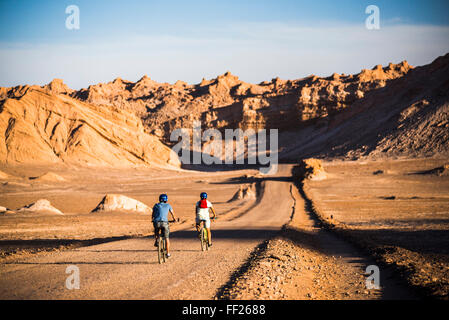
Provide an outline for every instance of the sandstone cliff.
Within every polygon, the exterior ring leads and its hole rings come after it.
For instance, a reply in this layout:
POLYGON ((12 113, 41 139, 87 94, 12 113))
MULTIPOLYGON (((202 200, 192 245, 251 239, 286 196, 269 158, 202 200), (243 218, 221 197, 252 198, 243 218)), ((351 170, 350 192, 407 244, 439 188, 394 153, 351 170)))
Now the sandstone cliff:
POLYGON ((63 86, 55 87, 50 85, 50 88, 26 87, 19 87, 3 91, 4 100, 0 108, 0 162, 7 163, 59 163, 63 162, 87 165, 114 166, 145 165, 153 164, 160 166, 174 165, 179 166, 176 160, 170 161, 171 150, 160 142, 158 138, 146 133, 140 119, 133 114, 125 111, 103 106, 97 106, 85 103, 63 94, 57 94, 61 89, 66 93, 71 92, 63 86))

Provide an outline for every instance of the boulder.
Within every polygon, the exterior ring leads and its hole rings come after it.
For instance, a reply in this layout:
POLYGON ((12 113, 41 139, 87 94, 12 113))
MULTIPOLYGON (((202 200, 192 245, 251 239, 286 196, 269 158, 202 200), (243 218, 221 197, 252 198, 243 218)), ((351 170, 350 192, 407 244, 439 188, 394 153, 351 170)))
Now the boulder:
POLYGON ((106 194, 97 206, 92 212, 118 212, 122 211, 129 212, 133 212, 151 214, 153 210, 145 204, 139 201, 132 198, 127 197, 123 195, 113 194, 106 194))
POLYGON ((254 186, 252 185, 240 185, 239 189, 234 195, 228 202, 230 202, 240 200, 245 200, 254 199, 256 198, 256 194, 254 190, 254 186))
POLYGON ((323 167, 321 160, 317 159, 310 158, 301 160, 298 166, 294 167, 293 171, 293 175, 297 178, 301 179, 316 180, 323 180, 327 178, 327 175, 323 167))
POLYGON ((44 215, 63 215, 63 213, 58 209, 52 206, 49 200, 44 199, 40 199, 36 201, 36 202, 18 209, 16 213, 22 213, 27 214, 25 213, 44 215))

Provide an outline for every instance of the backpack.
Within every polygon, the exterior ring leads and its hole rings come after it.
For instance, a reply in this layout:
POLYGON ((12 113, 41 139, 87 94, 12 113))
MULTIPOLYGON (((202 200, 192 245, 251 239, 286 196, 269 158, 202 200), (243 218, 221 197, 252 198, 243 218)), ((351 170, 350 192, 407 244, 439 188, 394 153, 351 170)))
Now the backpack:
POLYGON ((205 209, 203 208, 208 208, 207 200, 206 199, 202 199, 201 201, 200 199, 199 208, 205 209))

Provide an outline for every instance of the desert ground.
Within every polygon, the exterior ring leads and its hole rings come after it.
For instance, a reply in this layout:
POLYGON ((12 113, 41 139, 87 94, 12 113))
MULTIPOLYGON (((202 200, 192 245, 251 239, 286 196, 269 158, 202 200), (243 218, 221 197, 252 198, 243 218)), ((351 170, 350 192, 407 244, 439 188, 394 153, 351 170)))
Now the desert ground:
POLYGON ((404 275, 409 283, 419 287, 428 294, 446 298, 448 294, 449 266, 448 254, 449 242, 449 178, 446 159, 407 159, 393 161, 377 161, 331 162, 326 164, 327 179, 320 181, 307 181, 305 188, 307 196, 312 199, 316 213, 324 222, 348 238, 366 248, 386 264, 395 265, 404 275))
POLYGON ((135 82, 119 78, 106 83, 89 84, 88 88, 72 89, 58 78, 43 86, 29 84, 0 88, 0 299, 419 299, 424 298, 447 299, 449 291, 448 261, 449 195, 449 52, 426 65, 412 66, 406 61, 365 67, 355 74, 310 75, 299 79, 283 80, 278 77, 255 84, 246 82, 230 72, 193 84, 184 82, 160 83, 145 75, 135 82), (166 193, 180 221, 171 225, 173 255, 166 264, 159 265, 152 238, 151 209, 161 193, 166 193), (194 207, 201 191, 206 191, 220 218, 212 224, 214 246, 210 252, 202 252, 194 228, 194 207), (72 264, 80 268, 80 289, 66 289, 66 268, 72 264), (379 271, 380 283, 378 289, 367 285, 373 265, 379 271), (194 158, 213 159, 215 167, 200 161, 192 165, 182 155, 185 150, 194 158), (279 170, 273 174, 262 174, 257 167, 279 163, 279 170), (236 165, 237 159, 253 166, 236 165))
POLYGON ((444 297, 448 287, 447 239, 449 196, 448 173, 440 175, 429 170, 445 164, 445 160, 426 159, 401 161, 342 161, 324 162, 326 180, 306 180, 303 185, 292 176, 293 165, 280 165, 277 175, 262 175, 251 169, 231 171, 203 171, 148 169, 109 170, 55 166, 51 168, 14 166, 1 168, 10 178, 2 180, 0 204, 13 210, 42 198, 47 199, 65 215, 49 215, 5 214, 0 217, 0 242, 2 253, 0 264, 0 298, 5 299, 78 299, 89 298, 146 299, 416 299, 426 295, 444 297), (180 222, 172 225, 172 256, 166 264, 159 265, 152 238, 150 215, 127 212, 91 212, 106 194, 123 194, 151 206, 162 192, 166 192, 180 222), (194 228, 193 206, 202 190, 207 191, 219 217, 212 225, 214 245, 209 252, 201 252, 194 228), (66 269, 68 265, 78 265, 81 275, 80 290, 65 289, 66 269), (367 289, 365 268, 374 264, 380 267, 381 289, 367 289), (48 172, 55 173, 56 179, 36 179, 48 172), (404 270, 404 264, 415 272, 404 270), (240 190, 253 190, 244 195, 240 190))

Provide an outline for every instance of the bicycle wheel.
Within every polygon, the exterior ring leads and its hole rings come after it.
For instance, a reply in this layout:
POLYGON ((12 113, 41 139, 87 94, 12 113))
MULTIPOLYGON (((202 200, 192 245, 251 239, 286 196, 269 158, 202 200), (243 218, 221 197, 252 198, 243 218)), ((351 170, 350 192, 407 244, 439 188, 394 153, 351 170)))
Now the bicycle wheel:
POLYGON ((165 262, 165 257, 164 240, 160 235, 158 238, 158 260, 159 264, 161 264, 165 262))
POLYGON ((209 243, 209 234, 207 230, 208 229, 205 229, 205 233, 206 235, 205 240, 206 246, 206 250, 207 252, 210 248, 209 243))
POLYGON ((162 238, 161 242, 162 240, 162 252, 163 262, 166 262, 167 258, 166 240, 164 237, 160 237, 162 238))
POLYGON ((200 238, 201 242, 201 247, 202 251, 205 251, 207 247, 207 232, 205 228, 203 228, 205 227, 201 228, 201 234, 200 238))

